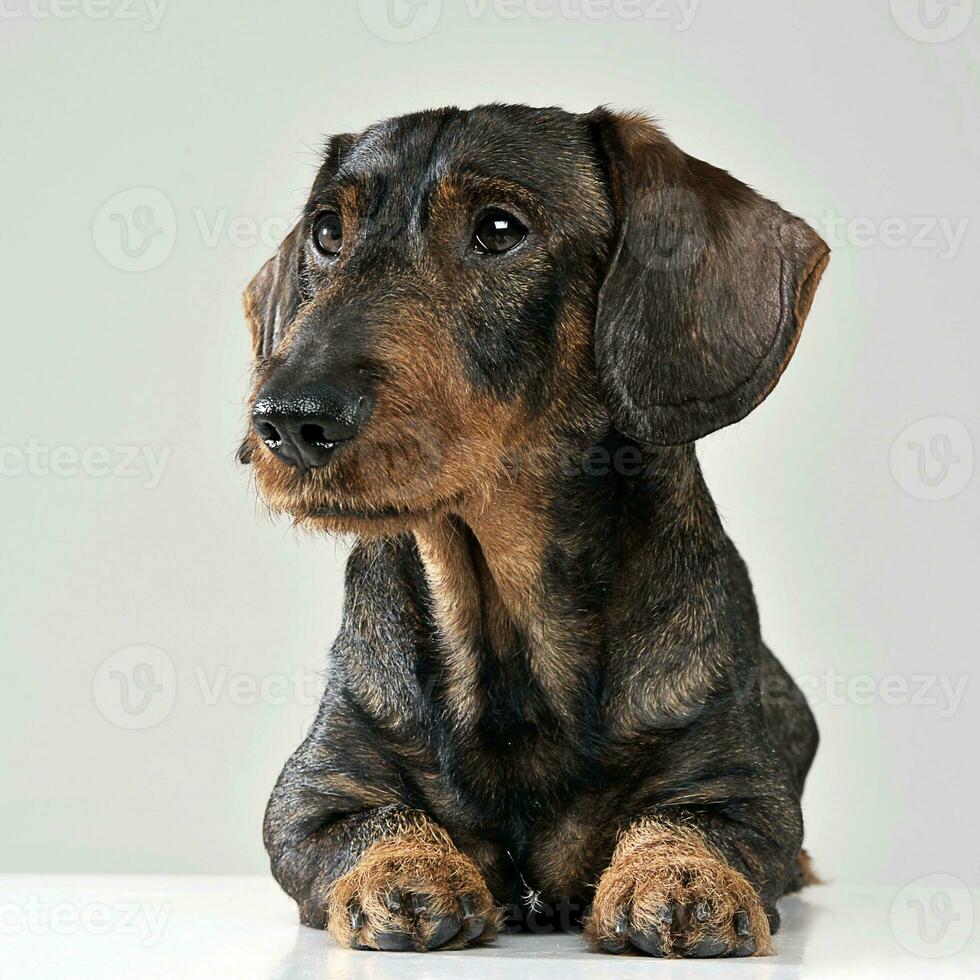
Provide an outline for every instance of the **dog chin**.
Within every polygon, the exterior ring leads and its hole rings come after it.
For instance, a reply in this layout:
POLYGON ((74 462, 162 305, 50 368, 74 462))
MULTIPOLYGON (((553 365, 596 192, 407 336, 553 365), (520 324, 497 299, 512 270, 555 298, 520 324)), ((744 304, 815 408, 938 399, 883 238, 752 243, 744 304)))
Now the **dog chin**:
POLYGON ((451 505, 443 504, 430 507, 406 508, 391 505, 387 507, 368 507, 356 508, 352 506, 339 507, 328 505, 292 513, 296 526, 312 532, 352 535, 368 538, 388 537, 407 533, 429 522, 437 515, 451 510, 451 505))
POLYGON ((251 458, 259 497, 272 513, 291 517, 296 526, 313 531, 365 534, 375 536, 404 532, 452 509, 462 501, 463 493, 440 496, 436 487, 427 484, 400 488, 387 480, 385 488, 389 493, 378 497, 359 486, 355 491, 344 478, 350 474, 330 465, 319 470, 305 472, 288 466, 253 444, 251 458))
POLYGON ((338 500, 326 495, 296 494, 284 493, 280 486, 271 494, 264 492, 260 482, 259 491, 262 499, 273 513, 291 516, 295 525, 308 531, 341 534, 355 534, 372 537, 400 534, 426 523, 434 517, 451 511, 461 500, 461 496, 453 499, 426 501, 414 501, 410 504, 348 498, 338 500))

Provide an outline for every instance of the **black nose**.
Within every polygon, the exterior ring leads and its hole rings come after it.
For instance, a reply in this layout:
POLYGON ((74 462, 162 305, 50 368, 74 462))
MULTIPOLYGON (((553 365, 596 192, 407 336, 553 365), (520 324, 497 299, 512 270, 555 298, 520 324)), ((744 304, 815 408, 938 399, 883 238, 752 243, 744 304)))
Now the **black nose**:
POLYGON ((363 420, 365 399, 361 396, 343 392, 330 386, 322 385, 293 390, 285 390, 269 384, 259 392, 252 411, 253 426, 265 445, 281 459, 291 465, 303 468, 325 466, 339 445, 354 438, 363 420))

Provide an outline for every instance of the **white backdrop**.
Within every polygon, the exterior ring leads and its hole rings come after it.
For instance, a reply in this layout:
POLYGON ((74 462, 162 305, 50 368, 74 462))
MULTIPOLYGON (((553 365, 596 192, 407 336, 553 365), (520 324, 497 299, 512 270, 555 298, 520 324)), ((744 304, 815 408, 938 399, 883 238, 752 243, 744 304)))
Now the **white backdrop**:
POLYGON ((805 800, 808 846, 826 877, 901 885, 930 872, 980 883, 976 830, 978 503, 972 453, 980 426, 978 399, 978 23, 973 0, 921 10, 917 0, 802 3, 701 0, 502 0, 280 4, 219 0, 208 3, 7 0, 2 26, 4 352, 0 434, 4 575, 0 869, 242 871, 264 868, 259 826, 269 787, 313 715, 319 672, 339 618, 343 543, 302 538, 265 519, 235 458, 250 356, 238 295, 303 202, 324 136, 418 107, 502 100, 588 109, 600 102, 652 111, 682 147, 729 170, 813 223, 835 249, 795 358, 773 396, 748 420, 705 441, 699 452, 726 524, 752 569, 767 640, 810 693, 824 738, 805 800))

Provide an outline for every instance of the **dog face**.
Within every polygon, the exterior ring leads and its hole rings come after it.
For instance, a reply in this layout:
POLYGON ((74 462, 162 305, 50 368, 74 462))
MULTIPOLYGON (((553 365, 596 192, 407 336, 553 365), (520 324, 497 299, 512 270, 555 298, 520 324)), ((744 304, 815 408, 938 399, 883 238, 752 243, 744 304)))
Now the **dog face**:
POLYGON ((681 153, 647 120, 600 111, 582 116, 556 110, 492 105, 469 111, 447 109, 410 115, 331 140, 302 217, 244 293, 256 360, 250 429, 240 455, 254 464, 259 491, 272 508, 314 527, 366 533, 397 530, 490 490, 516 452, 543 447, 557 430, 598 434, 612 426, 645 444, 684 443, 744 416, 774 385, 794 347, 828 250, 810 229, 726 174, 681 153))

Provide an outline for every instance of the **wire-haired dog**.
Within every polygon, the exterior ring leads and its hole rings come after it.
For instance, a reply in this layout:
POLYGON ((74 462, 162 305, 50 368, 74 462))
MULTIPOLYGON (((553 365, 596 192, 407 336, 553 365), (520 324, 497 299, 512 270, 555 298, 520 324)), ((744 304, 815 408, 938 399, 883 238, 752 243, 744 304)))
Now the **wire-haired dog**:
POLYGON ((491 940, 504 908, 541 903, 584 915, 585 938, 606 951, 640 950, 655 956, 749 955, 770 952, 778 898, 807 879, 799 796, 817 744, 816 727, 802 695, 762 641, 748 572, 720 523, 694 454, 694 439, 746 416, 774 386, 794 350, 829 250, 813 230, 723 171, 686 155, 642 116, 497 105, 421 112, 331 139, 301 219, 244 294, 257 363, 249 432, 242 449, 265 501, 306 528, 357 535, 347 568, 345 612, 317 719, 276 784, 265 818, 265 839, 275 877, 298 904, 302 920, 354 948, 448 949, 491 940))

